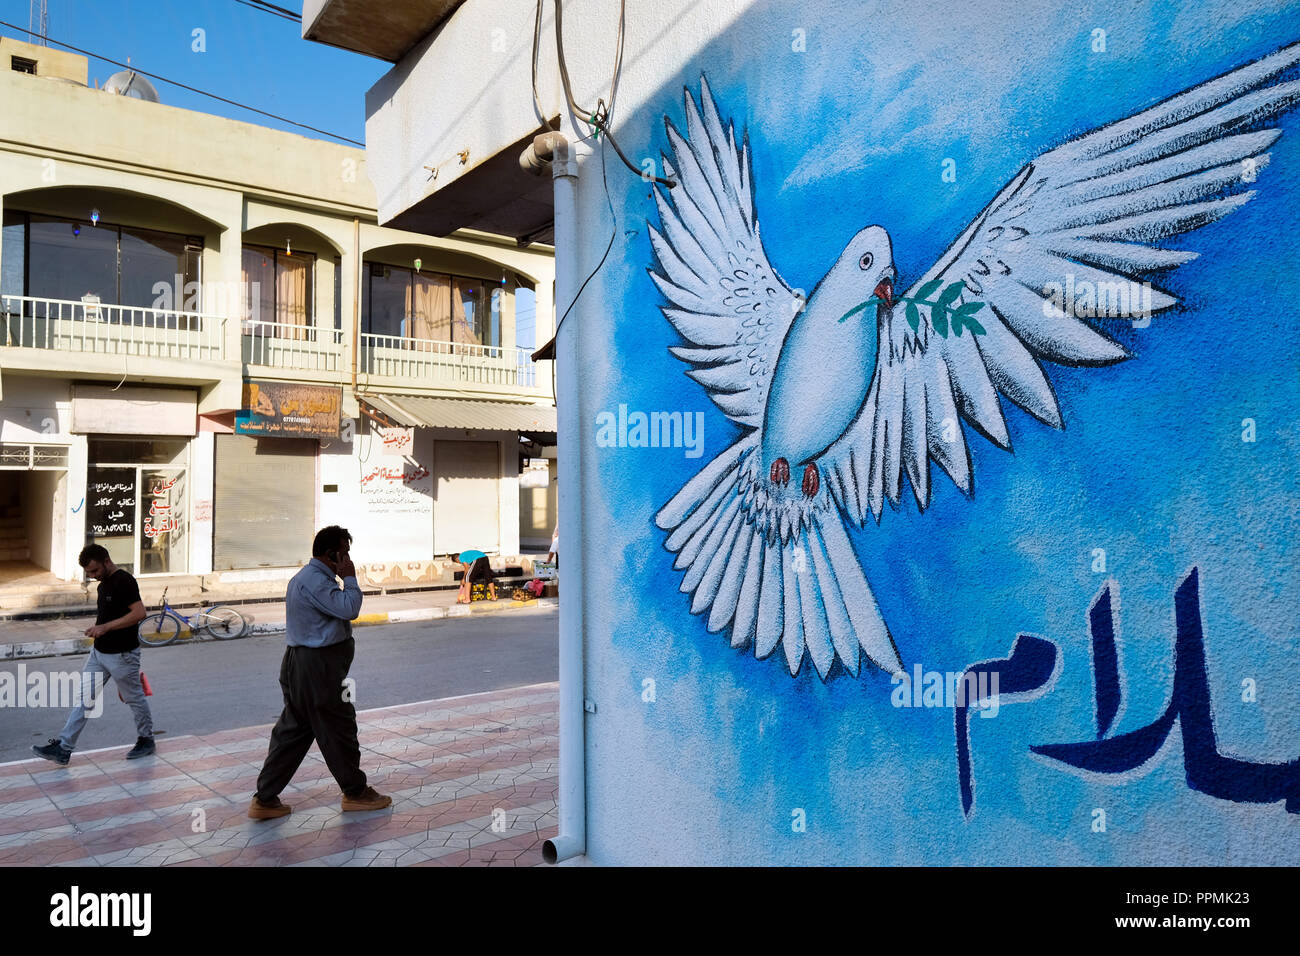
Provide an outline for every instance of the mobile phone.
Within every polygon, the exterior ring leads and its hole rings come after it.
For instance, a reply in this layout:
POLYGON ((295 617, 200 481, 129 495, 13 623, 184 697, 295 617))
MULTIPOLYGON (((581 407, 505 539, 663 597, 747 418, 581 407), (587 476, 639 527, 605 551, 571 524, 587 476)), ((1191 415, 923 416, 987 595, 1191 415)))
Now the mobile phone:
POLYGON ((336 551, 327 552, 327 555, 333 563, 338 563, 340 559, 340 552, 336 550, 336 551))

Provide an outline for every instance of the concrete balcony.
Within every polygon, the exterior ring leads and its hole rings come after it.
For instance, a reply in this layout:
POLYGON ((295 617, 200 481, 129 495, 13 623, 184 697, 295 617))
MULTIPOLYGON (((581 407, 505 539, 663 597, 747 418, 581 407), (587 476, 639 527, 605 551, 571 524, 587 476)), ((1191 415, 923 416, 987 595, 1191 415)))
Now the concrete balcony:
POLYGON ((111 356, 190 363, 201 362, 223 362, 226 358, 226 317, 214 314, 156 309, 102 303, 89 297, 82 300, 63 300, 24 296, 0 295, 0 347, 37 359, 50 351, 88 356, 111 356))
POLYGON ((242 332, 242 360, 247 366, 326 373, 327 379, 334 380, 350 371, 345 355, 342 330, 284 323, 244 321, 242 332))
POLYGON ((536 365, 527 350, 509 347, 496 347, 367 334, 360 335, 359 376, 365 385, 374 388, 418 386, 424 388, 503 394, 540 394, 536 365))

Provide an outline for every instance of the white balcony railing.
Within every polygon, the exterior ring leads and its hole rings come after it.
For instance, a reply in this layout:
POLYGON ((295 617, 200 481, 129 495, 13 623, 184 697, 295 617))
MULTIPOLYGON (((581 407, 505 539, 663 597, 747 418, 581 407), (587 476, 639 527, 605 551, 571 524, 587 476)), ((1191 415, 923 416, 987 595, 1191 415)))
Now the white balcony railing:
POLYGON ((528 350, 367 334, 360 335, 360 371, 373 377, 439 385, 532 388, 536 386, 536 367, 528 350))
POLYGON ((0 347, 199 361, 222 360, 225 356, 225 317, 213 314, 155 309, 102 303, 91 297, 78 301, 6 295, 0 297, 0 347))
POLYGON ((337 373, 344 370, 343 349, 343 334, 341 330, 293 324, 255 321, 244 321, 242 338, 243 361, 250 365, 337 373))

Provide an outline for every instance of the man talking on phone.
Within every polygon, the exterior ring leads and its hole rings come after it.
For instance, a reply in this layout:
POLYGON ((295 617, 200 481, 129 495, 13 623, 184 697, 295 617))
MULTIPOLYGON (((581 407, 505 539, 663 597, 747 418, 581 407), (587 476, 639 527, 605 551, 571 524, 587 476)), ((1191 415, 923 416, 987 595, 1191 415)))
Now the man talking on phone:
POLYGON ((342 790, 342 811, 367 811, 387 808, 393 800, 369 787, 365 773, 361 771, 356 712, 343 687, 356 649, 350 624, 359 614, 363 598, 349 552, 352 538, 345 528, 330 525, 316 533, 312 548, 313 559, 292 578, 286 592, 286 649, 279 675, 285 706, 272 732, 269 748, 247 816, 254 819, 272 819, 292 812, 279 798, 315 740, 329 769, 342 790))

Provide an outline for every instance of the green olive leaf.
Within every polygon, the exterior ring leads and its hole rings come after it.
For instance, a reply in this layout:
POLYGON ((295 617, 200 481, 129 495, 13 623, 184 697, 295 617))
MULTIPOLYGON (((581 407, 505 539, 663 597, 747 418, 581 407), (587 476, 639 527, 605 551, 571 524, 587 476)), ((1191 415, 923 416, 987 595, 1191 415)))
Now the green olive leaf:
POLYGON ((931 324, 942 337, 946 338, 948 330, 947 311, 936 308, 931 311, 930 320, 931 324))
POLYGON ((917 293, 916 298, 923 301, 929 298, 943 282, 942 278, 938 278, 928 282, 919 289, 917 293))

